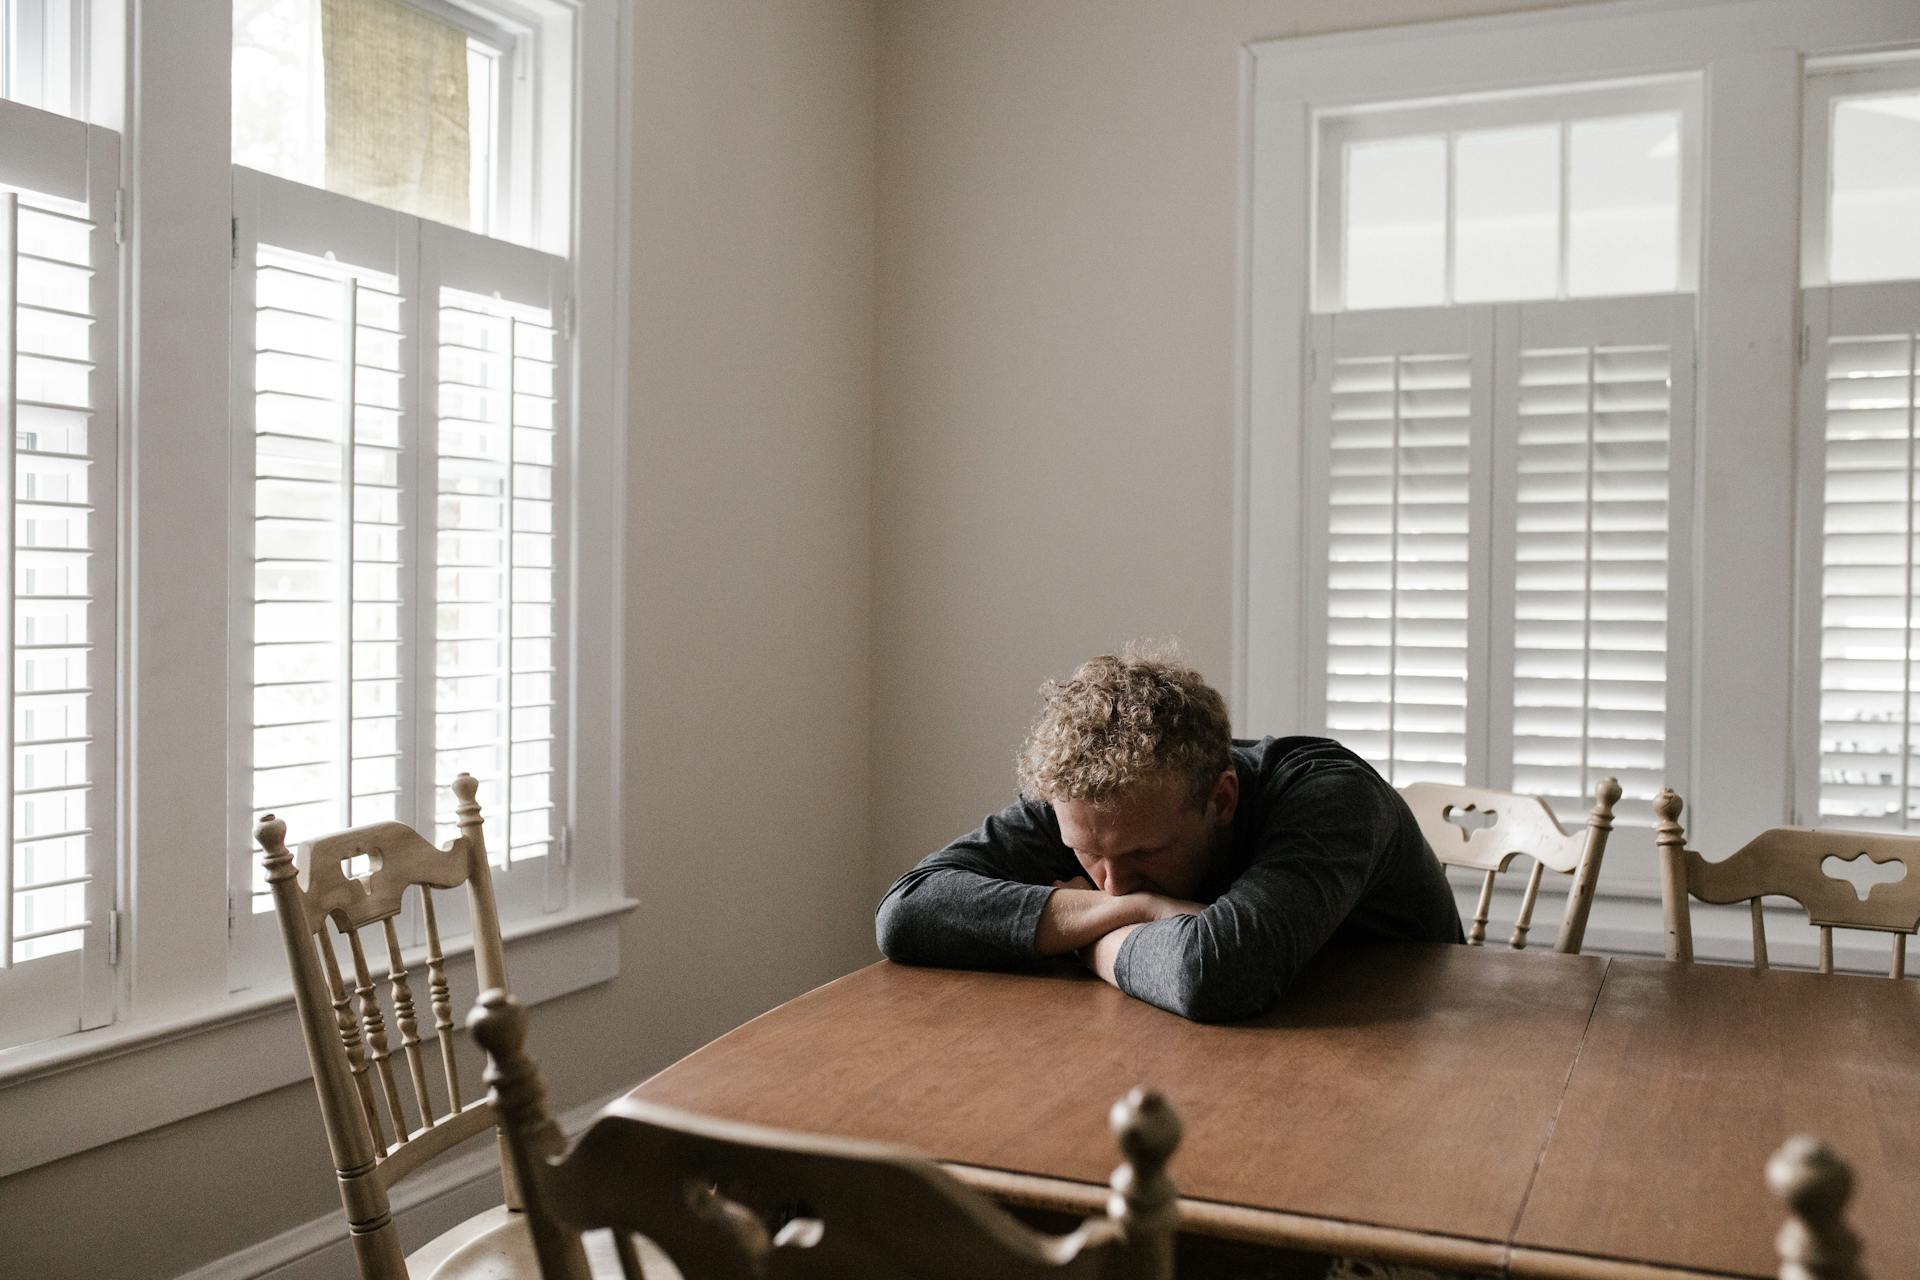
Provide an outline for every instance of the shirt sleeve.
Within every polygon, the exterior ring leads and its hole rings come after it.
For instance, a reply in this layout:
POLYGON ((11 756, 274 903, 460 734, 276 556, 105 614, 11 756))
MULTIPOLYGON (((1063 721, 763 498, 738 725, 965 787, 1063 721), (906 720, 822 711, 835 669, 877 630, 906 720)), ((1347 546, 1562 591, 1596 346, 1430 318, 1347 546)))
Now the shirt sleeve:
POLYGON ((1196 1021, 1220 1021, 1249 1016, 1269 1007, 1366 894, 1379 859, 1380 846, 1396 831, 1396 819, 1376 778, 1348 769, 1326 769, 1291 787, 1256 843, 1250 864, 1223 895, 1199 914, 1170 918, 1138 927, 1125 940, 1115 962, 1116 985, 1131 995, 1196 1021))
POLYGON ((1021 801, 986 819, 981 827, 927 857, 893 884, 876 909, 876 938, 883 955, 900 962, 961 967, 1003 967, 1036 961, 1035 934, 1053 882, 1081 872, 1062 842, 1050 806, 1021 801))

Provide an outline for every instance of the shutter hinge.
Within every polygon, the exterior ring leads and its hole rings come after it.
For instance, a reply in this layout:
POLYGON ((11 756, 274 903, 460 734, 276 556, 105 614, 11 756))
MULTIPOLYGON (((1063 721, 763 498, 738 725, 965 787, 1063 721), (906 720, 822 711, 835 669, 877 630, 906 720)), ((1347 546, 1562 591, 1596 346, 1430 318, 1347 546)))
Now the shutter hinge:
POLYGON ((230 266, 237 267, 239 263, 238 220, 237 215, 230 218, 230 266))
POLYGON ((576 307, 573 295, 569 293, 566 298, 561 309, 560 322, 560 334, 562 341, 570 344, 573 340, 576 324, 576 307))
POLYGON ((1801 364, 1806 364, 1810 358, 1811 339, 1810 326, 1803 323, 1799 330, 1798 351, 1798 359, 1801 364))
POLYGON ((113 236, 115 245, 124 245, 126 241, 125 231, 126 189, 122 187, 116 189, 114 200, 113 221, 113 236))
POLYGON ((570 867, 572 859, 572 842, 570 826, 562 826, 558 833, 558 848, 561 867, 570 867))
POLYGON ((118 967, 120 962, 122 917, 119 909, 110 909, 108 913, 107 928, 107 963, 109 967, 118 967))
POLYGON ((1306 353, 1306 384, 1310 386, 1315 385, 1317 381, 1317 348, 1309 346, 1306 353))

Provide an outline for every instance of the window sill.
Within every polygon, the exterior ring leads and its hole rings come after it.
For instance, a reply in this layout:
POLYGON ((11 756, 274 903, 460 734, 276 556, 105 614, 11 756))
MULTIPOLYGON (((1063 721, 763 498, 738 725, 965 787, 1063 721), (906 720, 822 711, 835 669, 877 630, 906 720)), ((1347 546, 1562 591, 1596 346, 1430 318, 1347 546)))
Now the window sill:
MULTIPOLYGON (((311 1074, 288 988, 246 995, 185 1017, 157 1023, 117 1025, 0 1053, 0 1130, 9 1136, 0 1148, 0 1178, 309 1078, 311 1074)), ((508 970, 516 995, 530 1005, 610 980, 619 972, 618 919, 638 903, 621 897, 505 927, 508 970)), ((448 971, 456 993, 473 991, 471 943, 448 948, 448 971)))

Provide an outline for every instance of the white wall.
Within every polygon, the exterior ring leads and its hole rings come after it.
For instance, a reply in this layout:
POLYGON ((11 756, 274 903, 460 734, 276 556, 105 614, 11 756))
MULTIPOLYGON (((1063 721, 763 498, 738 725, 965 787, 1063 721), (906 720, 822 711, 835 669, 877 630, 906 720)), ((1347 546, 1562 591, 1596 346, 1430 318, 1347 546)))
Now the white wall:
MULTIPOLYGON (((867 878, 868 510, 872 380, 875 24, 870 0, 641 0, 633 5, 633 225, 625 681, 626 888, 643 905, 625 919, 620 979, 536 1009, 537 1046, 559 1110, 632 1083, 748 1017, 863 962, 871 952, 867 878)), ((303 1084, 0 1180, 0 1274, 142 1280, 175 1275, 339 1209, 311 1088, 303 1084)))
MULTIPOLYGON (((1507 0, 1176 0, 891 0, 880 7, 878 373, 874 451, 874 890, 1013 794, 1012 759, 1042 680, 1132 636, 1178 637, 1190 659, 1224 688, 1231 677, 1235 346, 1241 47, 1258 39, 1551 6, 1507 0)), ((1296 726, 1239 725, 1238 733, 1288 732, 1296 726)))

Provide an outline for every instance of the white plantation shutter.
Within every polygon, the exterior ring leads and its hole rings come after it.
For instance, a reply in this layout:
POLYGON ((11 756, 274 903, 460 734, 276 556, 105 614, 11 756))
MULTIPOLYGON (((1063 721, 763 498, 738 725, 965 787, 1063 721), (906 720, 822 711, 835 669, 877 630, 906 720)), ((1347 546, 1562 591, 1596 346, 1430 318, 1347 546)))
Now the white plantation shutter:
POLYGON ((1685 760, 1685 496, 1691 481, 1692 299, 1674 296, 1342 314, 1317 318, 1314 326, 1309 518, 1315 545, 1311 599, 1324 601, 1327 624, 1312 637, 1320 723, 1400 785, 1424 779, 1506 787, 1546 795, 1565 818, 1580 814, 1600 777, 1618 776, 1629 797, 1621 811, 1644 818, 1671 760, 1685 760))
POLYGON ((1510 693, 1494 716, 1493 766, 1511 789, 1546 796, 1564 819, 1580 815, 1603 777, 1618 777, 1625 796, 1617 811, 1627 821, 1651 821, 1650 797, 1670 781, 1669 762, 1687 759, 1676 738, 1683 731, 1685 671, 1673 630, 1684 627, 1684 554, 1674 554, 1686 524, 1675 519, 1676 502, 1684 502, 1692 421, 1691 299, 1665 297, 1503 307, 1497 320, 1496 525, 1502 567, 1495 575, 1494 615, 1515 620, 1493 638, 1494 687, 1511 680, 1510 693))
POLYGON ((0 1048, 105 1023, 113 1012, 110 954, 116 844, 114 662, 118 251, 112 223, 118 169, 117 140, 111 133, 0 102, 0 412, 7 426, 5 465, 0 467, 0 498, 10 510, 11 537, 3 545, 8 622, 0 664, 0 694, 8 708, 6 803, 0 806, 0 1048))
POLYGON ((1814 546, 1809 602, 1818 611, 1808 627, 1807 651, 1819 653, 1819 667, 1815 706, 1802 697, 1803 747, 1813 737, 1814 767, 1801 770, 1800 812, 1837 826, 1901 829, 1920 824, 1920 770, 1914 769, 1916 701, 1920 683, 1915 666, 1916 544, 1916 426, 1920 408, 1920 283, 1836 287, 1808 292, 1806 365, 1802 369, 1803 444, 1810 452, 1803 470, 1814 489, 1806 495, 1808 542, 1814 546))
POLYGON ((447 786, 460 771, 493 781, 488 842, 503 896, 555 908, 565 887, 558 853, 564 840, 564 643, 561 606, 564 470, 563 339, 565 264, 561 259, 435 226, 423 238, 422 272, 436 290, 433 387, 436 403, 432 452, 436 570, 433 589, 434 750, 430 765, 442 836, 454 832, 447 786))
POLYGON ((407 652, 417 551, 412 526, 413 268, 405 221, 398 215, 237 168, 234 302, 235 545, 244 562, 235 576, 232 880, 257 922, 236 929, 236 983, 275 955, 268 894, 251 830, 269 812, 287 821, 291 838, 299 842, 353 825, 418 816, 406 763, 417 729, 407 652))
POLYGON ((1321 673, 1326 730, 1375 764, 1395 786, 1421 780, 1467 782, 1478 768, 1482 726, 1474 658, 1484 613, 1474 602, 1485 560, 1473 548, 1484 541, 1486 467, 1473 461, 1486 445, 1488 346, 1483 313, 1450 310, 1346 314, 1319 319, 1313 399, 1320 452, 1314 523, 1322 551, 1314 560, 1328 614, 1314 669, 1321 673))

